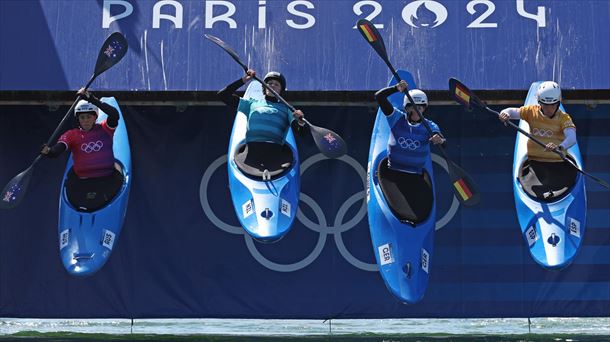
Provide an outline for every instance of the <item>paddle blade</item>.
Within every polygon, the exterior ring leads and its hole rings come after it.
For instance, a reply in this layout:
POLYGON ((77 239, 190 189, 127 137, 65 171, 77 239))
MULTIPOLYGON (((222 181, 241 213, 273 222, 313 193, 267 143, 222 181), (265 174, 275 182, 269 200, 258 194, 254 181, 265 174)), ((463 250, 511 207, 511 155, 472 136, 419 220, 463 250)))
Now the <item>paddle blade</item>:
POLYGON ((477 205, 480 201, 480 194, 476 184, 464 170, 454 163, 447 159, 449 173, 449 177, 453 187, 453 190, 460 203, 468 207, 477 205))
POLYGON ((449 88, 450 94, 454 99, 454 100, 462 105, 467 109, 476 108, 482 108, 482 109, 487 107, 471 90, 458 80, 454 78, 449 78, 449 88))
POLYGON ((33 167, 31 166, 24 171, 15 176, 9 183, 5 186, 0 195, 0 209, 12 209, 19 205, 21 201, 25 196, 27 188, 29 184, 33 171, 33 167))
POLYGON ((127 52, 128 48, 128 44, 124 36, 120 32, 115 32, 110 35, 105 41, 100 50, 97 60, 94 73, 94 77, 102 73, 119 62, 124 56, 127 52))
POLYGON ((212 35, 206 34, 204 34, 205 38, 206 38, 219 46, 233 58, 237 63, 241 65, 244 70, 247 71, 248 67, 243 63, 235 51, 227 44, 219 38, 212 35))
POLYGON ((365 39, 382 58, 387 64, 388 58, 386 48, 382 37, 376 27, 369 21, 365 19, 358 20, 356 25, 359 31, 365 39))
POLYGON ((311 133, 315 143, 320 151, 323 155, 329 158, 339 158, 347 153, 347 146, 344 140, 336 133, 328 129, 316 126, 311 124, 307 122, 309 124, 311 133))

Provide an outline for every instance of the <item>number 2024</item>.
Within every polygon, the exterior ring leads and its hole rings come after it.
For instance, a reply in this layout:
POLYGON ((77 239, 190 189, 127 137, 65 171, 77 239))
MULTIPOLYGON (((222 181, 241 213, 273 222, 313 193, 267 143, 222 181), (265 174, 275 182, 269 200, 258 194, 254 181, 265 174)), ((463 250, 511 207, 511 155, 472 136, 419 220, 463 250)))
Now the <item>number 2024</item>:
MULTIPOLYGON (((485 22, 486 19, 494 13, 496 6, 491 0, 471 0, 466 5, 466 9, 469 14, 474 15, 479 11, 474 7, 478 5, 485 6, 478 16, 466 27, 468 28, 497 28, 498 24, 494 22, 485 22)), ((545 6, 538 6, 536 14, 527 12, 525 9, 524 0, 515 0, 517 13, 522 17, 536 21, 538 27, 546 27, 545 6)), ((360 16, 364 14, 363 7, 372 7, 372 11, 365 18, 371 22, 382 12, 382 5, 376 1, 367 0, 365 1, 360 1, 354 4, 353 9, 354 13, 360 16)), ((409 14, 406 9, 409 4, 403 6, 402 17, 404 22, 409 24, 409 19, 405 16, 409 14)), ((427 2, 434 3, 443 7, 439 2, 432 0, 419 0, 419 6, 427 2)), ((383 29, 384 24, 374 24, 379 29, 383 29)))

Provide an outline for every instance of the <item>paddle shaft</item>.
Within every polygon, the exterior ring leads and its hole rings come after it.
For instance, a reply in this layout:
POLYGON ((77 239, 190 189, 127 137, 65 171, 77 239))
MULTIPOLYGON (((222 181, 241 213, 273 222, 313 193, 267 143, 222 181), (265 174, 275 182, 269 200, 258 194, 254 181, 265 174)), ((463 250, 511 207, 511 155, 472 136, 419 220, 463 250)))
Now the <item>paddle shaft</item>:
MULTIPOLYGON (((391 63, 388 57, 382 40, 376 43, 379 44, 379 49, 374 46, 369 42, 373 47, 378 54, 388 67, 398 82, 402 80, 401 78, 391 63)), ((414 109, 420 117, 423 124, 431 137, 434 133, 425 118, 425 117, 417 107, 413 99, 409 93, 407 88, 403 92, 409 100, 413 105, 414 109)), ((451 162, 444 148, 439 143, 438 147, 448 164, 452 163, 451 162)), ((376 31, 376 30, 373 25, 370 27, 376 31)), ((380 36, 377 31, 376 35, 380 36)))
MULTIPOLYGON (((59 134, 63 126, 70 116, 74 109, 77 103, 82 99, 82 95, 78 95, 76 99, 68 110, 48 140, 46 144, 48 146, 52 144, 59 134)), ((98 75, 94 73, 84 88, 86 91, 98 75)), ((29 168, 31 168, 41 159, 41 155, 39 154, 32 163, 29 168)))
MULTIPOLYGON (((451 160, 443 146, 439 143, 438 147, 443 157, 447 164, 449 177, 452 183, 454 192, 461 203, 467 206, 471 206, 476 205, 479 201, 480 196, 474 182, 467 173, 451 160)), ((400 77, 391 63, 388 57, 386 48, 381 36, 373 24, 369 21, 365 19, 360 19, 357 23, 360 32, 371 47, 375 50, 391 71, 397 81, 401 81, 400 77)), ((425 128, 431 137, 435 134, 425 118, 418 108, 413 99, 405 88, 404 93, 413 105, 415 110, 418 114, 425 128)))
MULTIPOLYGON (((257 76, 252 77, 257 81, 263 85, 263 87, 270 91, 277 99, 288 107, 293 113, 297 109, 290 104, 278 93, 262 80, 257 76)), ((308 120, 303 117, 299 119, 299 120, 304 122, 310 126, 315 126, 311 124, 308 120)), ((245 69, 247 72, 247 67, 245 69)))
MULTIPOLYGON (((413 99, 406 88, 403 92, 407 97, 412 104, 414 109, 420 117, 423 124, 426 129, 431 137, 435 134, 426 120, 423 114, 417 107, 413 99)), ((399 82, 402 80, 396 71, 388 61, 386 63, 397 80, 399 82)), ((450 162, 449 158, 443 146, 439 144, 438 146, 445 159, 450 162)))

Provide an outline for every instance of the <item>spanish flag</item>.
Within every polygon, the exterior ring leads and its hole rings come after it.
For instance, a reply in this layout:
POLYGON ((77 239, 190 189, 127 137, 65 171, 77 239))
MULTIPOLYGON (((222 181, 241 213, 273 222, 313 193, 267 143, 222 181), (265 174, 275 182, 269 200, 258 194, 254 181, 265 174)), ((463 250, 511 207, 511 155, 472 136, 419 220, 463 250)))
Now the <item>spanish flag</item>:
POLYGON ((462 198, 463 201, 465 201, 472 197, 472 193, 462 178, 460 178, 460 179, 454 182, 453 185, 456 189, 462 198))
POLYGON ((468 92, 468 91, 463 88, 458 84, 456 84, 455 89, 455 94, 458 100, 463 104, 467 106, 470 106, 470 96, 468 92))
POLYGON ((377 40, 377 38, 368 25, 360 25, 361 32, 363 32, 369 42, 370 43, 371 43, 377 40))

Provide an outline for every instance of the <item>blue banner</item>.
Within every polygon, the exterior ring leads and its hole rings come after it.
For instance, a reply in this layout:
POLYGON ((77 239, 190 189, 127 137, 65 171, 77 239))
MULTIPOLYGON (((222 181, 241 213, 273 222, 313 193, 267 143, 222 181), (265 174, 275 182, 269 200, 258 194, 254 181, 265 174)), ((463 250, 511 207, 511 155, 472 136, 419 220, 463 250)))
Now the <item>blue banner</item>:
MULTIPOLYGON (((481 203, 472 209, 457 206, 446 171, 435 153, 434 170, 438 201, 435 245, 429 285, 421 302, 413 305, 400 304, 387 290, 377 270, 366 217, 365 184, 368 147, 375 113, 364 107, 303 107, 311 123, 334 129, 349 143, 349 154, 337 160, 324 159, 309 136, 299 139, 302 177, 299 211, 292 230, 278 243, 264 244, 253 241, 239 225, 229 196, 226 160, 228 140, 234 116, 226 107, 122 106, 132 151, 132 186, 125 224, 107 264, 95 275, 85 278, 72 277, 65 271, 60 260, 57 222, 60 181, 67 158, 43 160, 36 167, 27 196, 16 209, 0 212, 0 317, 115 317, 150 318, 166 317, 319 318, 451 317, 610 316, 610 196, 602 186, 587 180, 588 213, 586 231, 580 251, 570 266, 558 271, 547 271, 533 261, 521 234, 514 205, 511 177, 515 131, 500 124, 496 118, 486 112, 464 112, 456 106, 432 106, 428 117, 438 123, 448 140, 447 150, 452 159, 470 173, 481 189, 481 203)), ((67 109, 42 106, 1 106, 0 113, 0 184, 4 185, 30 163, 67 109)), ((583 106, 565 106, 576 122, 585 169, 600 178, 610 179, 609 105, 600 105, 593 111, 583 106)))
POLYGON ((533 80, 555 80, 566 89, 610 89, 610 26, 608 22, 610 2, 594 0, 571 1, 557 0, 416 0, 412 1, 368 0, 272 0, 178 0, 20 1, 0 1, 0 90, 74 90, 82 87, 92 72, 98 51, 105 37, 117 30, 128 38, 130 50, 125 59, 93 83, 93 89, 147 91, 179 90, 196 91, 215 91, 243 74, 243 70, 220 49, 203 37, 205 33, 218 36, 234 48, 243 61, 262 74, 270 70, 279 70, 288 77, 288 90, 328 91, 341 90, 373 90, 384 86, 389 74, 386 66, 362 38, 354 26, 358 19, 367 18, 376 25, 384 38, 389 56, 395 67, 410 70, 419 86, 425 89, 446 90, 448 77, 457 77, 475 89, 526 89, 533 80))

